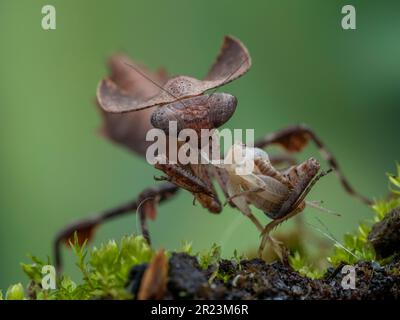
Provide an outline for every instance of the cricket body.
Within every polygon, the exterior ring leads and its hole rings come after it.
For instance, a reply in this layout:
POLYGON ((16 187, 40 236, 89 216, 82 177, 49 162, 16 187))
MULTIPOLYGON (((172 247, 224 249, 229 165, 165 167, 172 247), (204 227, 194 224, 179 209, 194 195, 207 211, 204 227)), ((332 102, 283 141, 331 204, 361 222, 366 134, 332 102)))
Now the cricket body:
POLYGON ((270 240, 273 248, 282 260, 283 254, 278 242, 270 236, 270 231, 279 224, 286 220, 303 211, 306 203, 305 198, 317 180, 328 172, 323 172, 318 175, 320 165, 318 161, 313 158, 311 158, 298 165, 292 166, 282 172, 278 170, 272 165, 268 155, 264 150, 245 146, 240 143, 235 143, 227 153, 224 161, 228 163, 219 166, 227 172, 229 178, 225 187, 230 201, 246 216, 250 218, 262 234, 262 239, 259 250, 259 255, 261 256, 267 239, 270 240), (273 221, 263 229, 252 213, 249 204, 253 205, 264 212, 273 221))
MULTIPOLYGON (((166 176, 156 179, 168 181, 161 184, 144 190, 134 200, 69 225, 57 234, 54 245, 56 266, 61 269, 61 245, 68 242, 76 232, 80 243, 91 239, 96 228, 107 221, 131 212, 138 213, 142 234, 150 245, 150 236, 147 226, 148 219, 156 219, 158 205, 174 197, 178 190, 184 189, 192 193, 197 201, 210 212, 216 214, 222 212, 223 206, 218 198, 213 182, 217 181, 224 193, 228 203, 250 218, 262 235, 260 255, 268 239, 278 249, 277 244, 270 235, 271 230, 281 222, 302 211, 305 206, 305 197, 315 183, 325 172, 318 174, 320 166, 316 160, 310 159, 298 165, 293 155, 301 151, 311 142, 316 145, 321 156, 335 172, 345 191, 368 205, 372 201, 355 191, 345 177, 337 161, 314 131, 305 125, 294 125, 266 135, 254 143, 255 148, 236 144, 227 155, 227 159, 235 154, 252 154, 243 162, 253 164, 250 171, 238 174, 244 163, 234 161, 227 164, 218 165, 208 164, 189 164, 162 162, 155 163, 155 167, 163 172, 166 176), (249 203, 264 212, 273 220, 265 227, 256 219, 249 208, 249 203), (263 150, 271 146, 280 146, 286 153, 270 156, 263 150), (287 168, 280 171, 276 169, 277 165, 287 168)), ((97 90, 97 105, 103 120, 103 125, 100 132, 103 137, 143 157, 151 143, 145 139, 147 134, 153 128, 161 129, 168 135, 176 134, 185 129, 191 129, 198 133, 203 129, 214 129, 226 123, 235 112, 237 105, 237 98, 231 94, 214 92, 216 89, 243 76, 251 68, 251 58, 247 49, 241 41, 230 36, 226 36, 216 60, 202 80, 184 75, 169 77, 164 69, 152 72, 123 55, 114 55, 109 61, 110 74, 100 81, 97 90), (177 132, 169 132, 169 124, 172 120, 177 122, 177 132)), ((159 154, 162 158, 168 155, 159 154)))

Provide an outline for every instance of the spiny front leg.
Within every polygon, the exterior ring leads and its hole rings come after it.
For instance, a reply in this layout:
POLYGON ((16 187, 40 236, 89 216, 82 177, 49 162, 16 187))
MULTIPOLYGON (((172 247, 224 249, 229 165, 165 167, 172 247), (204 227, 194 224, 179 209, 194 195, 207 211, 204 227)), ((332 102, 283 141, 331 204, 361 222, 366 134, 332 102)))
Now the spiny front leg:
POLYGON ((213 166, 206 164, 191 164, 190 167, 194 174, 205 183, 215 196, 211 197, 205 194, 195 194, 195 198, 204 208, 208 209, 208 211, 212 213, 217 214, 221 212, 223 208, 219 199, 217 196, 217 193, 214 187, 213 180, 215 176, 215 172, 212 170, 213 166))
POLYGON ((164 172, 168 176, 160 178, 158 176, 155 180, 167 180, 172 183, 194 194, 199 193, 204 193, 209 195, 214 196, 213 192, 203 181, 193 174, 193 172, 186 168, 180 165, 176 164, 170 164, 156 163, 155 168, 164 172))
POLYGON ((163 172, 168 176, 167 180, 192 193, 197 201, 201 203, 201 205, 212 213, 219 213, 222 211, 222 207, 211 181, 206 165, 199 164, 194 167, 175 164, 168 164, 156 163, 155 167, 163 172))
POLYGON ((308 144, 309 140, 312 140, 318 148, 321 155, 335 171, 345 191, 370 206, 373 202, 368 198, 355 191, 352 187, 343 173, 337 161, 331 152, 329 152, 322 141, 313 130, 305 125, 298 125, 289 127, 266 136, 255 143, 255 146, 261 148, 265 148, 273 144, 278 144, 290 152, 300 152, 308 144))

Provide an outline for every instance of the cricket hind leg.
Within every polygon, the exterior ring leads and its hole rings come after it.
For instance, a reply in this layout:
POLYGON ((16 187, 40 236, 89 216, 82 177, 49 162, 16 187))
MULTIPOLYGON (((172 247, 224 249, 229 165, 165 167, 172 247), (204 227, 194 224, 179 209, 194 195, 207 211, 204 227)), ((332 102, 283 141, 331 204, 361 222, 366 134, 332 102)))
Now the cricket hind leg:
POLYGON ((298 125, 294 126, 291 126, 266 136, 263 138, 255 142, 255 147, 261 148, 265 148, 271 145, 276 144, 280 145, 288 151, 291 152, 301 152, 311 139, 318 148, 321 155, 335 171, 338 178, 345 191, 351 195, 357 198, 366 204, 371 205, 372 203, 371 199, 364 196, 354 190, 343 173, 337 161, 333 155, 325 146, 325 145, 315 132, 306 125, 298 125))
POLYGON ((61 247, 63 243, 69 244, 69 241, 74 239, 73 238, 76 231, 79 245, 82 245, 86 240, 90 241, 94 235, 96 228, 107 221, 124 215, 133 212, 138 211, 141 229, 143 237, 150 243, 150 236, 147 227, 147 219, 149 218, 154 219, 156 215, 156 205, 169 199, 175 195, 179 189, 176 185, 169 183, 165 183, 161 185, 153 188, 145 189, 137 198, 132 201, 100 213, 88 218, 81 219, 67 226, 57 233, 54 242, 54 253, 55 265, 58 272, 62 271, 62 266, 61 247))
POLYGON ((269 223, 264 229, 261 234, 262 238, 259 249, 259 254, 261 258, 267 241, 270 241, 273 249, 279 257, 281 261, 287 261, 287 251, 282 244, 273 239, 270 235, 273 229, 283 222, 303 211, 306 205, 305 200, 306 197, 316 183, 323 177, 328 174, 331 170, 325 171, 318 173, 320 166, 318 162, 312 158, 289 170, 288 178, 291 176, 295 179, 291 180, 295 183, 293 189, 281 206, 278 212, 273 215, 274 220, 269 223))
POLYGON ((267 242, 269 241, 273 249, 280 259, 281 261, 286 262, 288 253, 282 242, 275 240, 270 234, 273 230, 275 228, 279 225, 285 221, 298 214, 304 210, 304 202, 303 204, 294 209, 294 210, 285 216, 281 218, 275 219, 265 226, 261 233, 261 240, 258 252, 259 257, 261 258, 267 242))

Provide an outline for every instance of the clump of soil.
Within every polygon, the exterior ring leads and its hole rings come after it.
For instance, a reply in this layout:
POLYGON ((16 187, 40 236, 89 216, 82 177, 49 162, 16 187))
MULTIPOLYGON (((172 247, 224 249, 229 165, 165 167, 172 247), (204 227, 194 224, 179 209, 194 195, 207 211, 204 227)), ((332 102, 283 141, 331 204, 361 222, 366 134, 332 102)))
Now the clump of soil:
POLYGON ((371 231, 368 236, 368 240, 373 246, 378 257, 381 258, 385 258, 390 256, 399 250, 400 246, 400 208, 396 208, 386 215, 384 219, 373 226, 371 231))
POLYGON ((313 280, 303 276, 279 262, 267 263, 260 259, 244 260, 239 264, 233 261, 222 260, 219 265, 219 272, 227 276, 224 282, 217 277, 209 284, 209 280, 216 268, 211 267, 207 270, 201 270, 195 257, 182 253, 173 253, 169 261, 169 275, 165 299, 263 299, 282 300, 305 299, 398 299, 400 295, 400 259, 396 259, 390 264, 383 267, 373 262, 360 262, 355 265, 356 274, 355 289, 343 289, 341 283, 344 276, 341 272, 341 267, 335 269, 329 268, 323 279, 313 280))

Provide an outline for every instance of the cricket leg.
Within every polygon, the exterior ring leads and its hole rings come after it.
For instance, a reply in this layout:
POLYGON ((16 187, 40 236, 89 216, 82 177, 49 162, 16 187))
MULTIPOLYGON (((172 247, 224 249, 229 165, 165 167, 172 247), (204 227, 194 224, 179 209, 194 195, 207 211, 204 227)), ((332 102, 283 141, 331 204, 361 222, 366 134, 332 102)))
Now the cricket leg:
MULTIPOLYGON (((245 197, 239 196, 235 197, 234 196, 231 200, 237 209, 244 215, 251 220, 258 230, 261 232, 263 231, 263 227, 256 217, 253 214, 247 202, 245 197)), ((226 186, 228 195, 230 197, 241 192, 240 187, 228 181, 226 186)))
POLYGON ((162 171, 166 174, 166 177, 155 177, 156 180, 166 180, 194 194, 201 193, 206 194, 210 196, 214 196, 214 191, 202 180, 197 176, 194 173, 190 168, 177 164, 168 164, 156 163, 155 168, 162 171))
POLYGON ((154 219, 156 215, 156 204, 160 203, 172 197, 178 191, 178 187, 170 183, 166 183, 157 187, 146 189, 134 200, 122 205, 105 211, 88 218, 76 221, 63 229, 56 235, 54 243, 54 251, 55 265, 59 273, 62 267, 61 247, 63 243, 69 244, 69 242, 73 240, 75 232, 77 235, 78 242, 81 246, 86 241, 90 241, 94 234, 96 227, 109 220, 137 210, 139 211, 139 217, 143 235, 149 243, 150 241, 150 237, 147 228, 146 219, 149 218, 154 219))
POLYGON ((295 125, 297 126, 292 126, 266 136, 258 141, 255 142, 255 147, 261 148, 265 148, 273 144, 278 144, 290 152, 300 152, 307 145, 310 140, 312 140, 318 148, 321 155, 335 171, 337 176, 346 192, 371 206, 372 201, 368 198, 355 191, 350 184, 343 173, 337 161, 331 152, 329 152, 322 141, 313 130, 305 125, 295 125))
POLYGON ((282 243, 273 238, 270 234, 272 230, 285 221, 296 215, 304 210, 304 206, 299 206, 287 215, 281 218, 276 219, 267 224, 263 230, 261 234, 261 241, 258 252, 260 258, 261 258, 267 241, 271 243, 273 249, 279 257, 281 261, 285 260, 285 255, 286 257, 285 251, 286 251, 282 245, 282 243))

